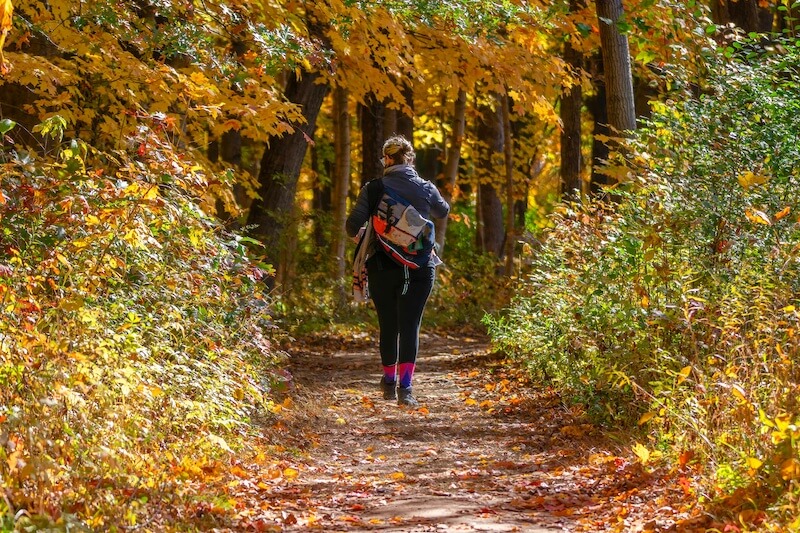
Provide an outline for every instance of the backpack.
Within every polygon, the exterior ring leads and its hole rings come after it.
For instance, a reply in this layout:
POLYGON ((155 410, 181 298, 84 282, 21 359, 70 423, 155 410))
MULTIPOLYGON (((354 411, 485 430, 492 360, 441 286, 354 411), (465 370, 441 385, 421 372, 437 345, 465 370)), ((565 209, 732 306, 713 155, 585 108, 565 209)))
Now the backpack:
POLYGON ((385 253, 400 265, 415 269, 426 265, 434 248, 435 240, 434 222, 423 217, 411 203, 392 189, 384 186, 382 179, 375 179, 368 184, 368 196, 372 214, 371 220, 376 240, 385 253))

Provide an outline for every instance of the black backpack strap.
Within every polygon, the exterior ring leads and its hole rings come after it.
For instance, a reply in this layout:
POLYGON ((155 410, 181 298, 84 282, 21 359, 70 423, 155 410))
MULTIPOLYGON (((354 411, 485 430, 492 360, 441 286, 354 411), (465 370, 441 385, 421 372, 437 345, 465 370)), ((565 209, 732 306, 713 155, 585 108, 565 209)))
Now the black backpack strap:
POLYGON ((374 214, 377 208, 384 191, 384 187, 382 178, 376 178, 367 183, 367 193, 370 216, 374 214))

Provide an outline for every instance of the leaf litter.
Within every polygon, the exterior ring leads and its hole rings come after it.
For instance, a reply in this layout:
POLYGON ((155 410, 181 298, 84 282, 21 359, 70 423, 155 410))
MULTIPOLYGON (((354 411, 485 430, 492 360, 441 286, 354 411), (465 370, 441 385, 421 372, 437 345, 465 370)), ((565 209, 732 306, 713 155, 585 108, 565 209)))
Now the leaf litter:
POLYGON ((277 422, 265 430, 263 442, 253 444, 263 452, 238 462, 198 489, 218 494, 217 499, 191 511, 215 531, 250 531, 555 532, 628 532, 705 531, 712 525, 697 503, 690 460, 673 469, 646 463, 634 450, 634 441, 602 431, 585 421, 579 409, 571 408, 551 390, 535 388, 478 334, 422 334, 414 387, 422 407, 412 410, 383 399, 379 387, 380 369, 375 340, 368 336, 357 338, 318 337, 293 340, 290 347, 292 381, 277 422))

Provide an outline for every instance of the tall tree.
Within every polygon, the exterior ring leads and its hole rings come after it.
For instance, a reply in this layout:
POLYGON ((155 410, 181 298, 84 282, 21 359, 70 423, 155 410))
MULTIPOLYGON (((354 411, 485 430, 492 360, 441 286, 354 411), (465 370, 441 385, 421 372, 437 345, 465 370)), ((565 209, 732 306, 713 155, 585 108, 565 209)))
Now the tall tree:
POLYGON ((592 133, 592 145, 590 191, 594 194, 601 193, 603 187, 609 184, 609 177, 601 171, 604 162, 608 160, 610 150, 608 144, 603 140, 609 136, 607 105, 607 98, 601 53, 595 53, 588 61, 594 88, 594 94, 586 100, 586 105, 592 117, 593 128, 592 133))
MULTIPOLYGON (((443 180, 445 184, 441 194, 450 203, 452 203, 457 185, 458 168, 461 157, 461 149, 464 138, 466 119, 467 97, 465 89, 459 89, 454 105, 450 133, 450 137, 446 155, 443 180)), ((449 218, 435 219, 436 240, 439 247, 439 253, 443 256, 446 239, 446 234, 449 218)))
POLYGON ((381 176, 383 172, 382 155, 382 146, 386 138, 384 130, 386 104, 373 94, 368 94, 365 103, 359 106, 362 144, 361 186, 365 185, 368 181, 381 176))
POLYGON ((348 104, 348 93, 345 87, 337 87, 334 92, 334 105, 335 161, 333 181, 333 202, 334 226, 331 247, 333 255, 336 259, 335 268, 335 279, 342 280, 345 275, 345 233, 344 229, 346 216, 347 200, 349 191, 351 162, 350 156, 351 146, 350 114, 348 104))
POLYGON ((503 143, 504 163, 506 182, 505 186, 506 190, 506 221, 505 244, 505 272, 506 276, 512 276, 514 271, 513 267, 514 263, 516 239, 515 236, 515 221, 514 212, 515 208, 514 185, 514 157, 512 129, 510 115, 510 98, 507 93, 501 96, 503 137, 503 143))
MULTIPOLYGON (((397 112, 396 133, 404 136, 409 140, 413 139, 414 131, 414 90, 412 85, 405 80, 402 84, 402 92, 404 99, 405 107, 401 109, 397 112)), ((389 131, 390 134, 395 132, 389 131)))
MULTIPOLYGON (((560 169, 561 183, 561 193, 563 197, 581 198, 582 186, 581 174, 582 160, 581 112, 583 104, 583 97, 581 83, 581 72, 583 68, 583 55, 573 44, 574 36, 568 35, 565 41, 563 54, 565 63, 570 67, 570 75, 565 78, 565 83, 560 102, 560 115, 563 128, 561 132, 561 165, 560 169)), ((583 0, 570 0, 569 7, 571 13, 585 7, 583 0)))
POLYGON ((624 15, 622 0, 596 0, 596 10, 600 31, 601 45, 605 78, 607 109, 609 125, 615 130, 615 134, 622 134, 636 129, 635 105, 628 40, 625 34, 621 33, 618 26, 624 15))
POLYGON ((267 259, 279 266, 283 232, 291 216, 295 198, 298 178, 308 145, 313 139, 317 117, 324 99, 329 90, 329 85, 322 83, 320 73, 306 71, 291 73, 284 95, 288 100, 301 108, 305 123, 295 126, 293 133, 274 139, 262 155, 259 176, 258 198, 253 201, 247 219, 247 224, 253 227, 252 233, 260 239, 265 246, 267 259))
POLYGON ((769 7, 761 7, 759 0, 712 0, 712 17, 715 22, 719 24, 732 24, 748 33, 753 32, 763 32, 772 30, 773 21, 773 17, 769 7))
POLYGON ((503 165, 503 149, 504 143, 502 121, 502 107, 496 97, 492 103, 481 105, 481 116, 478 126, 478 141, 480 148, 479 164, 480 170, 478 177, 479 182, 478 203, 479 217, 477 239, 478 247, 481 251, 494 254, 498 258, 502 258, 505 233, 502 202, 497 191, 496 176, 504 176, 502 171, 503 165))

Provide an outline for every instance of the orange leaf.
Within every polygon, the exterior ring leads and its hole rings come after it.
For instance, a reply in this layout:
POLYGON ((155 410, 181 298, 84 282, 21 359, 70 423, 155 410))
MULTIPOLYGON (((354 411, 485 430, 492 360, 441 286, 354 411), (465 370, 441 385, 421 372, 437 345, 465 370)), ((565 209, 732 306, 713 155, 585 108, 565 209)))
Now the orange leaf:
POLYGON ((791 480, 800 478, 800 462, 794 458, 790 458, 783 462, 780 467, 781 473, 781 477, 785 480, 791 480))
POLYGON ((785 218, 790 212, 791 210, 792 209, 788 206, 783 209, 774 215, 774 219, 777 221, 783 219, 781 218, 785 218))
POLYGON ((12 22, 13 6, 11 0, 0 0, 0 30, 7 30, 11 29, 12 22))
POLYGON ((694 457, 694 451, 690 450, 685 450, 680 454, 679 459, 679 465, 682 467, 687 465, 694 457))

